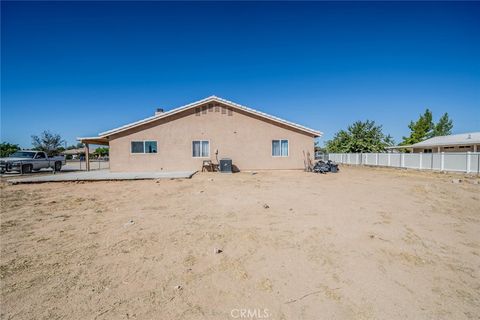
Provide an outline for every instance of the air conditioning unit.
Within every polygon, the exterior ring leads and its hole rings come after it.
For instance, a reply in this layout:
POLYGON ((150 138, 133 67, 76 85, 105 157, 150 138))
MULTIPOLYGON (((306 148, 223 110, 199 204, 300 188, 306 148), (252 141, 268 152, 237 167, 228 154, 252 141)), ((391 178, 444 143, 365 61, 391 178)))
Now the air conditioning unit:
POLYGON ((221 158, 219 162, 219 168, 221 173, 232 173, 232 159, 226 158, 221 158))

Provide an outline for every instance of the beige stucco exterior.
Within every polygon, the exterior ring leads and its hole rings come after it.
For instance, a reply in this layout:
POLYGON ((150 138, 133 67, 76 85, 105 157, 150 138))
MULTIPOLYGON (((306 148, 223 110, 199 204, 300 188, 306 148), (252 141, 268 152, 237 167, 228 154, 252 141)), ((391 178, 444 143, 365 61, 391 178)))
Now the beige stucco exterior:
POLYGON ((314 152, 314 135, 268 119, 240 110, 221 105, 217 107, 210 105, 210 107, 188 109, 180 113, 167 117, 108 136, 110 151, 110 171, 160 171, 201 170, 203 161, 210 158, 215 164, 222 158, 232 158, 234 166, 241 170, 284 169, 305 169, 305 161, 312 160, 314 152), (157 140, 158 153, 135 154, 131 153, 131 141, 157 140), (209 140, 210 156, 205 158, 197 158, 192 156, 192 144, 193 140, 209 140), (289 154, 285 157, 272 157, 272 140, 287 139, 289 143, 289 154))

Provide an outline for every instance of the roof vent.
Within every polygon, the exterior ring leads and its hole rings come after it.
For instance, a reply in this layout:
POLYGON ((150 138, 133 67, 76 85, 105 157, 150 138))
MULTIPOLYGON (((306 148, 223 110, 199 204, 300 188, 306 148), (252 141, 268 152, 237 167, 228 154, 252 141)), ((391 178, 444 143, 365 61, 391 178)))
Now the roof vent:
POLYGON ((468 134, 467 139, 471 139, 471 134, 468 134))
POLYGON ((155 114, 156 116, 161 114, 164 113, 164 109, 162 108, 157 108, 155 112, 155 114))

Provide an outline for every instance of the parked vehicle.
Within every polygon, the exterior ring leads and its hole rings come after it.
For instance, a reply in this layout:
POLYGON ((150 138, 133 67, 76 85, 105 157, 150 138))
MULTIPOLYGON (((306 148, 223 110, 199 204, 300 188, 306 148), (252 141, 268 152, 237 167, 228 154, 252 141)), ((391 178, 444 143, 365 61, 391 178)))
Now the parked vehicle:
POLYGON ((63 165, 65 165, 65 156, 48 157, 45 152, 41 151, 18 151, 5 158, 0 158, 0 172, 2 173, 16 171, 23 173, 29 173, 33 171, 38 171, 43 168, 51 168, 55 171, 60 171, 63 165))

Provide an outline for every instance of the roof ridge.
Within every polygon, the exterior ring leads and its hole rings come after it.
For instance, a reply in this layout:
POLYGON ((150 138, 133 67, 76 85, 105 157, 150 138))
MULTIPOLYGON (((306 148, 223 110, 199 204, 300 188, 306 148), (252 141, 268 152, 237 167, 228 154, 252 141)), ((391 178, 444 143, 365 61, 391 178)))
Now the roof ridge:
POLYGON ((173 109, 160 114, 148 117, 113 129, 102 132, 99 135, 99 137, 103 137, 132 128, 155 120, 164 118, 171 115, 188 109, 201 104, 212 101, 216 101, 221 102, 226 104, 240 109, 283 124, 290 126, 317 136, 321 136, 324 134, 322 132, 303 126, 263 112, 254 109, 234 102, 214 95, 212 95, 202 99, 173 109))

